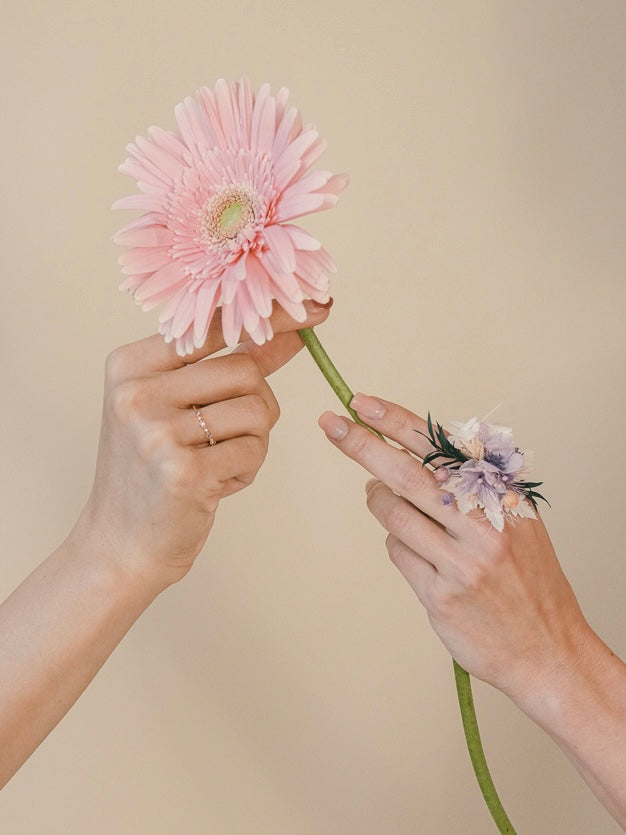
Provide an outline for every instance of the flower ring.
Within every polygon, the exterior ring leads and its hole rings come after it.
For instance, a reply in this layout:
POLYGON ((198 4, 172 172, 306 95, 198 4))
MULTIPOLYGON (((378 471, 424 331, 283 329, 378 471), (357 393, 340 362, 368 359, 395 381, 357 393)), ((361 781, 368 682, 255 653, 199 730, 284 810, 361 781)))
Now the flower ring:
POLYGON ((508 427, 486 423, 473 418, 466 422, 452 421, 448 434, 438 422, 434 428, 430 414, 428 418, 428 435, 419 432, 430 441, 435 450, 424 457, 424 466, 442 458, 436 466, 434 477, 443 491, 442 504, 450 505, 455 501, 461 513, 466 514, 479 507, 495 529, 501 533, 505 522, 517 517, 536 519, 537 499, 548 500, 535 490, 543 483, 527 481, 530 454, 521 452, 513 443, 512 430, 508 427))

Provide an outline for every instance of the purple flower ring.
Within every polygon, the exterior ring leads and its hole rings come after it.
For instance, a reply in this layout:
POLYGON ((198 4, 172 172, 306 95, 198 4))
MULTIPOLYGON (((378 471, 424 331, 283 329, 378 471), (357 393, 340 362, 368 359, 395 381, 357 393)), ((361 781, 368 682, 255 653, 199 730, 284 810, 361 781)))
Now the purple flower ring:
POLYGON ((514 445, 511 428, 490 424, 473 418, 466 422, 452 421, 447 433, 438 422, 434 427, 429 413, 428 418, 428 434, 419 432, 430 441, 433 451, 424 457, 424 465, 440 460, 435 469, 435 479, 443 491, 442 504, 451 505, 455 500, 461 513, 466 514, 477 508, 482 509, 486 518, 497 531, 503 532, 505 522, 520 518, 536 518, 537 500, 548 500, 535 490, 543 483, 528 481, 530 454, 522 452, 514 445))

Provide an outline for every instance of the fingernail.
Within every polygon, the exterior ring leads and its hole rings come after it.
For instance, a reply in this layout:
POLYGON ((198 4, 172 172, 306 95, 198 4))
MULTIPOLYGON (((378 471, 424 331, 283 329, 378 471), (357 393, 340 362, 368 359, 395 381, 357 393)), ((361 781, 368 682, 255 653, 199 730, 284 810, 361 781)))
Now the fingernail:
POLYGON ((323 304, 312 300, 308 300, 305 302, 305 306, 310 314, 315 315, 323 312, 327 312, 332 306, 334 301, 332 297, 327 302, 323 304))
POLYGON ((365 485, 365 490, 368 495, 370 491, 378 482, 379 484, 379 479, 373 478, 367 481, 365 485))
POLYGON ((349 429, 348 422, 343 418, 331 412, 325 412, 320 418, 318 422, 320 426, 329 438, 333 440, 341 440, 346 437, 349 429))
POLYGON ((380 401, 374 398, 359 392, 353 397, 350 406, 361 416, 370 419, 379 419, 383 417, 385 413, 385 407, 380 401))

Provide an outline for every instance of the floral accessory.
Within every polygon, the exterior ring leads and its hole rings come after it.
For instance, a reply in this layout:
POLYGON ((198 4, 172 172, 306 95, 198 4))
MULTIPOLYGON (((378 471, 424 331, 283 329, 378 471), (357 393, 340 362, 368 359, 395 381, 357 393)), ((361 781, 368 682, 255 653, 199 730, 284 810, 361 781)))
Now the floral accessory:
POLYGON ((543 483, 524 480, 530 469, 526 459, 531 457, 529 453, 522 453, 513 443, 512 430, 508 427, 486 423, 473 418, 465 423, 454 421, 450 423, 448 436, 439 422, 434 428, 430 414, 427 422, 428 434, 417 431, 429 440, 434 450, 423 459, 424 466, 442 458, 445 463, 437 465, 434 476, 444 492, 442 503, 451 504, 454 500, 463 515, 476 508, 483 509, 486 517, 497 531, 502 532, 505 522, 517 517, 536 519, 537 499, 548 501, 534 489, 543 483))
MULTIPOLYGON (((237 344, 243 327, 258 345, 273 337, 269 320, 273 298, 298 322, 307 318, 301 301, 307 296, 323 304, 329 297, 328 275, 336 270, 331 258, 313 236, 286 221, 334 206, 348 176, 308 171, 326 147, 313 126, 303 126, 298 110, 286 106, 288 91, 282 87, 274 98, 265 83, 255 95, 244 77, 238 82, 217 81, 214 89, 203 88, 176 108, 177 134, 154 127, 127 148, 130 156, 119 170, 135 178, 141 193, 118 200, 112 208, 144 210, 144 214, 119 230, 113 240, 130 248, 120 259, 126 277, 120 288, 130 291, 146 311, 163 302, 159 330, 183 357, 204 343, 217 306, 222 306, 222 327, 227 346, 237 344)), ((465 462, 489 462, 498 469, 503 486, 510 471, 469 453, 488 447, 493 455, 510 450, 505 441, 485 443, 469 424, 458 424, 449 441, 439 423, 435 437, 429 415, 431 442, 442 445, 429 455, 432 462, 442 452, 451 463, 437 469, 447 484, 444 502, 460 501, 450 489, 458 476, 475 487, 485 475, 458 475, 465 462)), ((516 835, 491 780, 478 729, 469 673, 453 660, 456 687, 466 742, 477 780, 488 808, 500 832, 516 835)), ((353 420, 363 423, 350 405, 354 395, 326 353, 312 327, 297 331, 313 358, 353 420)), ((536 484, 513 481, 512 492, 525 485, 529 492, 519 491, 535 508, 536 484)), ((508 456, 506 467, 518 462, 516 449, 508 456)), ((367 427, 384 441, 383 435, 367 427)))
POLYGON ((218 81, 213 89, 202 88, 175 108, 178 133, 153 127, 126 147, 130 156, 118 169, 136 180, 140 193, 117 200, 113 209, 139 209, 145 213, 120 229, 113 241, 130 247, 119 259, 126 277, 119 289, 128 290, 145 311, 163 303, 158 329, 182 356, 203 345, 216 308, 222 306, 222 327, 226 345, 237 345, 243 326, 256 344, 262 344, 273 335, 269 319, 274 298, 297 322, 307 319, 303 300, 308 297, 322 304, 329 300, 329 275, 336 270, 333 260, 316 239, 290 220, 334 206, 349 177, 320 170, 308 171, 327 147, 314 126, 304 125, 296 107, 287 107, 288 90, 282 87, 274 97, 266 83, 255 94, 247 77, 237 82, 218 81))

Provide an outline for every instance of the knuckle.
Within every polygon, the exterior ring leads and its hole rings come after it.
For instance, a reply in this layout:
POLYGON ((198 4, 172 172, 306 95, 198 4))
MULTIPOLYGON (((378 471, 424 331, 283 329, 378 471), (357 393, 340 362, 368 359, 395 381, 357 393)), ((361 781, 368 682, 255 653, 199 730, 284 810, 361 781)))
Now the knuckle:
POLYGON ((385 541, 386 546, 390 560, 394 565, 398 566, 403 552, 403 546, 401 542, 397 537, 390 533, 389 533, 385 541))
POLYGON ((381 483, 372 487, 366 495, 366 504, 369 510, 373 512, 378 505, 379 497, 379 492, 381 485, 381 483))
POLYGON ((257 387, 259 383, 263 378, 260 370, 256 362, 249 354, 243 352, 229 355, 231 360, 235 366, 235 373, 240 384, 247 389, 253 389, 257 387))
POLYGON ((110 352, 105 361, 105 380, 108 385, 113 386, 123 379, 128 367, 128 360, 125 345, 117 348, 110 352))
MULTIPOLYGON (((243 456, 247 463, 248 468, 258 470, 265 459, 268 448, 266 441, 264 439, 257 436, 248 435, 241 439, 244 445, 243 456)), ((233 472, 242 469, 237 455, 233 455, 232 462, 232 466, 233 472)))
POLYGON ((185 455, 180 450, 179 454, 165 456, 160 463, 160 473, 165 489, 172 495, 179 496, 193 494, 197 480, 197 476, 192 458, 185 455))
POLYGON ((171 456, 176 446, 172 436, 172 432, 170 428, 167 424, 160 422, 150 422, 144 421, 141 426, 141 429, 137 437, 137 445, 143 458, 147 460, 163 460, 171 456))
POLYGON ((457 588, 447 587, 438 589, 437 593, 432 596, 432 614, 438 621, 446 621, 453 615, 458 608, 460 597, 461 596, 457 588))
POLYGON ((268 431, 272 424, 272 410, 266 399, 261 394, 255 393, 249 394, 249 406, 252 417, 255 423, 264 431, 268 431))
POLYGON ((358 431, 358 426, 356 432, 354 426, 352 426, 352 432, 348 435, 349 443, 349 450, 352 455, 358 458, 367 450, 370 439, 368 430, 358 431))
POLYGON ((279 420, 281 412, 279 404, 274 394, 268 385, 268 390, 269 398, 266 402, 270 420, 270 428, 272 428, 279 420))
POLYGON ((139 381, 130 379, 132 380, 126 380, 114 385, 109 394, 109 401, 111 409, 115 417, 123 423, 128 423, 132 421, 142 409, 145 401, 145 394, 143 385, 139 381))
POLYGON ((408 428, 410 420, 410 413, 399 407, 394 407, 391 411, 388 417, 390 428, 394 433, 401 433, 408 428))
POLYGON ((252 393, 248 395, 248 404, 250 412, 254 415, 255 418, 264 418, 268 413, 268 406, 264 398, 259 393, 252 393))
POLYGON ((425 486, 427 477, 426 472, 420 463, 411 457, 406 460, 399 468, 397 473, 399 486, 401 490, 410 494, 421 491, 425 486))
POLYGON ((385 527, 391 532, 397 535, 405 531, 411 522, 411 511, 409 506, 401 500, 397 500, 391 505, 386 514, 385 527))

